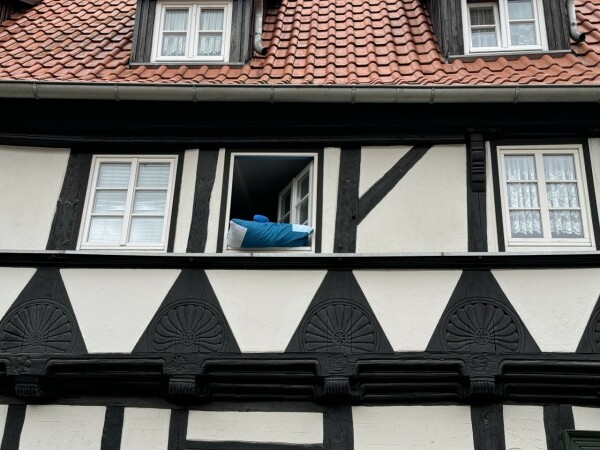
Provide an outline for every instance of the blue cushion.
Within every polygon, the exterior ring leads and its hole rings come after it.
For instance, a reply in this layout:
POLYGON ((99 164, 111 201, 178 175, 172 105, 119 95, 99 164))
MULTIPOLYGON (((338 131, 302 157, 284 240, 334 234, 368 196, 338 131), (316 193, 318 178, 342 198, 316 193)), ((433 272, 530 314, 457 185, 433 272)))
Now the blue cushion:
POLYGON ((228 246, 232 248, 253 248, 276 247, 299 247, 308 246, 308 238, 315 231, 310 226, 303 225, 267 222, 269 223, 262 223, 237 219, 230 220, 230 227, 227 238, 228 246))

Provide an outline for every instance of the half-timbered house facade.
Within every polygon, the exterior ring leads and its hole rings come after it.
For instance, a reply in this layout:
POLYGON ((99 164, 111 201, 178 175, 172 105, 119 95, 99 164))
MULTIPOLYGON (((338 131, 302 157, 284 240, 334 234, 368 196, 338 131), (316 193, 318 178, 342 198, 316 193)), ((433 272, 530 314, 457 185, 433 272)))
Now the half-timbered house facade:
POLYGON ((398 0, 284 0, 280 3, 244 0, 41 0, 33 5, 2 2, 7 17, 0 25, 0 430, 1 449, 348 449, 565 450, 600 446, 600 83, 600 4, 575 0, 398 0), (256 246, 228 236, 233 219, 252 221, 254 214, 314 230, 301 244, 256 246))

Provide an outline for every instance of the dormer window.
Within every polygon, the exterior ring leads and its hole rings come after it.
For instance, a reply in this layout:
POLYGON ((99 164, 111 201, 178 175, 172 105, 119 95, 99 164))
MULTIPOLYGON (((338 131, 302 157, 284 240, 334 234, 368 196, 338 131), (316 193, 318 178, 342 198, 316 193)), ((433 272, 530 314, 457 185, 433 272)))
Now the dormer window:
POLYGON ((465 13, 463 18, 464 30, 465 53, 475 53, 547 50, 545 27, 540 26, 541 20, 544 16, 540 0, 499 0, 495 2, 480 2, 463 0, 463 9, 465 13))
POLYGON ((185 62, 191 61, 210 62, 227 62, 229 55, 229 43, 231 32, 231 4, 227 2, 174 3, 170 2, 158 2, 157 6, 153 45, 152 60, 158 62, 166 61, 185 62))

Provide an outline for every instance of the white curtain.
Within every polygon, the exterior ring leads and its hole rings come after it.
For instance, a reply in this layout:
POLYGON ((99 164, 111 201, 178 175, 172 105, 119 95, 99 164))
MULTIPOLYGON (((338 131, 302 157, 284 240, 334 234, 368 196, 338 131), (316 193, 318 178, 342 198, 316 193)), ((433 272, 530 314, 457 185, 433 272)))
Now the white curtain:
POLYGON ((508 3, 509 21, 511 21, 510 26, 510 33, 511 45, 536 45, 534 16, 533 11, 533 6, 531 0, 509 0, 508 3), (517 23, 513 22, 517 20, 521 21, 517 23))
POLYGON ((572 155, 544 155, 544 168, 548 201, 548 207, 551 209, 550 214, 550 221, 552 237, 559 238, 579 238, 583 237, 582 221, 578 196, 577 181, 577 175, 575 172, 574 160, 572 155), (577 208, 568 210, 559 210, 562 208, 577 208))
POLYGON ((184 56, 185 54, 187 32, 188 14, 188 10, 184 9, 168 9, 165 11, 163 31, 163 39, 161 53, 162 56, 184 56))
POLYGON ((224 9, 204 9, 201 13, 199 30, 203 32, 206 31, 218 31, 218 33, 201 33, 199 37, 198 46, 198 55, 205 56, 217 56, 222 54, 222 33, 224 22, 224 9))
POLYGON ((133 204, 133 214, 129 236, 129 242, 150 243, 157 243, 161 242, 165 211, 170 170, 170 165, 162 163, 143 163, 139 165, 135 196, 133 204), (152 215, 148 218, 146 215, 152 215))
POLYGON ((507 192, 509 209, 511 236, 519 238, 539 238, 543 237, 541 220, 538 188, 536 180, 535 161, 534 156, 505 156, 505 170, 507 182, 507 192), (511 210, 514 208, 531 208, 531 210, 511 210))

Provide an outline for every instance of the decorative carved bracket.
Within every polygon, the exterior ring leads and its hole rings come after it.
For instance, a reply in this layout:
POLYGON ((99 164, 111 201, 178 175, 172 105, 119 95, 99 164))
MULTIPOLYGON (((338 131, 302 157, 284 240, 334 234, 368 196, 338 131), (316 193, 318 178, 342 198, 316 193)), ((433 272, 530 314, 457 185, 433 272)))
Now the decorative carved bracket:
POLYGON ((482 134, 472 133, 469 140, 469 160, 470 180, 471 190, 474 192, 485 192, 486 188, 486 155, 484 142, 482 134))
POLYGON ((337 401, 341 401, 345 400, 350 399, 351 395, 350 382, 348 377, 339 376, 331 376, 329 377, 325 377, 324 382, 324 397, 326 400, 337 401))
POLYGON ((169 378, 168 391, 169 396, 180 398, 197 398, 201 396, 201 391, 199 387, 195 375, 174 375, 169 378))
POLYGON ((29 400, 33 400, 40 399, 44 396, 44 392, 41 386, 42 381, 42 377, 25 375, 17 376, 15 382, 15 396, 29 400))
POLYGON ((496 378, 500 371, 498 358, 493 355, 475 354, 465 359, 465 373, 469 378, 468 396, 475 399, 489 398, 497 396, 497 385, 496 378))

